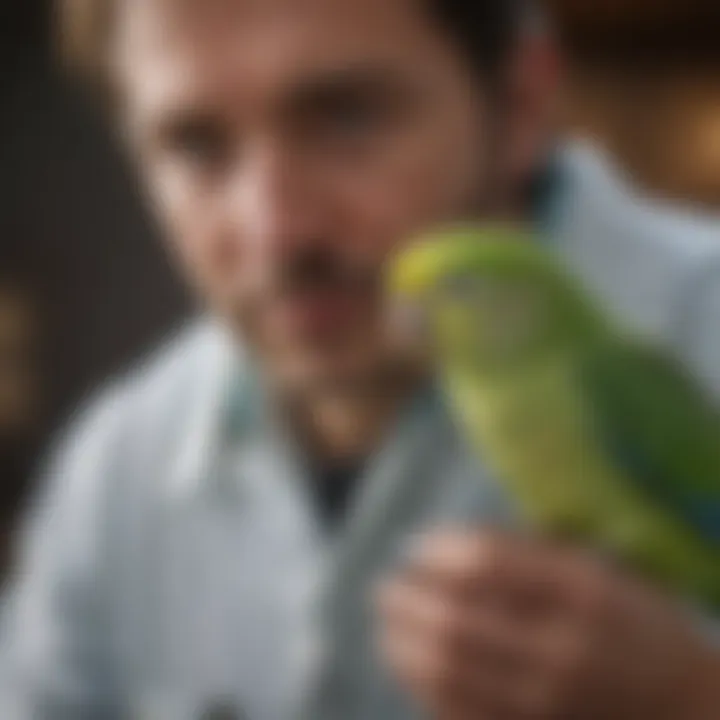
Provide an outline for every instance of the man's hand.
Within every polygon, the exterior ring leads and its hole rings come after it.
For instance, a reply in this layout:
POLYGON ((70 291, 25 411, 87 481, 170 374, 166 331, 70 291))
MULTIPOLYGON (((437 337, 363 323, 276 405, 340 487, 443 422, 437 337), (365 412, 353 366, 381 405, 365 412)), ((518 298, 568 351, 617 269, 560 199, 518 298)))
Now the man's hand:
POLYGON ((427 538, 402 574, 380 589, 378 601, 380 611, 379 640, 383 653, 401 681, 438 720, 563 720, 720 720, 720 659, 695 629, 685 614, 648 588, 579 553, 540 545, 530 540, 490 535, 445 533, 427 538))

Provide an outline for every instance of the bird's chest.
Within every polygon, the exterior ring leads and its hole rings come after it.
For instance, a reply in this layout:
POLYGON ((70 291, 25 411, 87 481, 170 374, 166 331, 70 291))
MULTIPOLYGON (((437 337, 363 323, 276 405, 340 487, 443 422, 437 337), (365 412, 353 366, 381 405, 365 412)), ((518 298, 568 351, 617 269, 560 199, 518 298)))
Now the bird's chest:
POLYGON ((575 513, 582 505, 582 480, 592 466, 594 453, 590 420, 583 394, 574 382, 575 375, 567 365, 557 363, 517 377, 507 378, 493 386, 481 386, 468 382, 455 384, 454 391, 464 426, 475 449, 515 496, 532 508, 544 508, 545 512, 561 514, 564 507, 572 507, 575 513))

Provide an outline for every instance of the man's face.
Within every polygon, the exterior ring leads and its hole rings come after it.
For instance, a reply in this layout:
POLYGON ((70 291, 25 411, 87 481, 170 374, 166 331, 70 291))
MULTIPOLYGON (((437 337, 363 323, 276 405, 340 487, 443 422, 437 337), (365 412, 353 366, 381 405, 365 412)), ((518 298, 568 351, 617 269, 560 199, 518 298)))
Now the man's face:
POLYGON ((475 82, 449 37, 439 30, 418 0, 129 0, 120 18, 117 47, 127 125, 152 197, 188 277, 215 310, 230 320, 277 379, 296 386, 361 384, 397 363, 383 328, 381 273, 388 252, 429 223, 459 216, 482 202, 490 174, 485 126, 492 117, 475 82))

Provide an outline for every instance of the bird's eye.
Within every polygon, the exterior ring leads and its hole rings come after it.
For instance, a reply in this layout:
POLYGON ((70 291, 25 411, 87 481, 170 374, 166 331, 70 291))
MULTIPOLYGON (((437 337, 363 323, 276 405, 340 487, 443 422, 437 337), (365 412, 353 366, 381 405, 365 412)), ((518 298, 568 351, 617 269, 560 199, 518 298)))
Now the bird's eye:
POLYGON ((459 274, 449 277, 443 284, 442 291, 446 298, 455 302, 476 302, 486 295, 489 288, 489 284, 484 278, 468 274, 459 274))

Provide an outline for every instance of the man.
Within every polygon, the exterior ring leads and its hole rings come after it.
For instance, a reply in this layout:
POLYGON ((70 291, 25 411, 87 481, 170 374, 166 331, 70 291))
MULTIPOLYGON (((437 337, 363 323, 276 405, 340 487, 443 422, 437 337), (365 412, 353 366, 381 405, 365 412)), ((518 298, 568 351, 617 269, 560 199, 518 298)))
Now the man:
POLYGON ((606 719, 709 720, 720 715, 720 658, 696 621, 667 598, 577 552, 531 543, 512 533, 513 509, 463 446, 422 368, 403 356, 383 331, 379 273, 391 248, 432 222, 471 216, 533 217, 551 226, 553 241, 612 312, 679 350, 712 388, 715 350, 708 335, 715 323, 715 228, 632 201, 605 164, 585 150, 561 154, 556 192, 536 193, 541 169, 550 168, 554 56, 518 5, 502 0, 467 3, 451 0, 128 0, 112 4, 91 0, 76 23, 107 11, 104 24, 87 23, 91 48, 83 67, 95 64, 180 265, 215 319, 189 330, 139 372, 117 384, 77 425, 53 462, 9 606, 6 645, 7 708, 18 718, 217 717, 395 720, 425 716, 447 720, 606 719))

